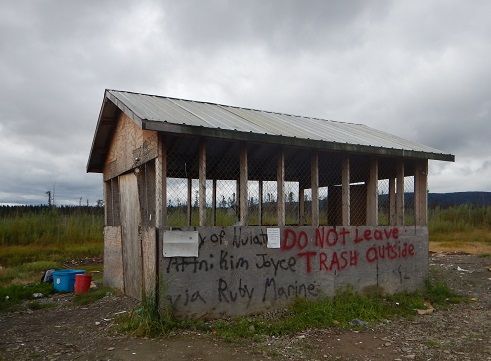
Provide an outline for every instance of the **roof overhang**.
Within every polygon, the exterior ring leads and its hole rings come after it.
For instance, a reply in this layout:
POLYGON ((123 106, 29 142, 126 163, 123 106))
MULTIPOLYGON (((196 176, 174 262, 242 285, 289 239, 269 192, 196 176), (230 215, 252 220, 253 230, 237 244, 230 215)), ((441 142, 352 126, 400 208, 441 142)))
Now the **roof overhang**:
POLYGON ((355 144, 317 140, 240 131, 169 123, 165 121, 158 121, 141 118, 109 91, 106 89, 100 112, 86 169, 89 172, 102 173, 106 156, 120 112, 124 113, 143 129, 167 133, 198 136, 264 143, 293 146, 327 151, 363 154, 376 156, 421 159, 429 159, 454 162, 456 157, 451 154, 426 152, 355 144))

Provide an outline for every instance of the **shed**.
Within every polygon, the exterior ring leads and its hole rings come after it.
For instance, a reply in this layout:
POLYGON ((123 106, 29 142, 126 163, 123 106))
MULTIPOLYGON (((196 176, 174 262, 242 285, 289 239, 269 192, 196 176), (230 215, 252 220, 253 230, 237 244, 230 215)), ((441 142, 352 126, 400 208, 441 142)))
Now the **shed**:
POLYGON ((104 247, 104 283, 136 298, 155 297, 162 307, 170 305, 178 315, 214 317, 255 313, 283 306, 299 297, 313 298, 333 294, 340 288, 349 287, 359 291, 374 287, 389 293, 414 290, 422 286, 428 274, 427 183, 428 160, 454 161, 453 155, 363 125, 159 96, 106 89, 86 170, 103 174, 105 209, 104 247))

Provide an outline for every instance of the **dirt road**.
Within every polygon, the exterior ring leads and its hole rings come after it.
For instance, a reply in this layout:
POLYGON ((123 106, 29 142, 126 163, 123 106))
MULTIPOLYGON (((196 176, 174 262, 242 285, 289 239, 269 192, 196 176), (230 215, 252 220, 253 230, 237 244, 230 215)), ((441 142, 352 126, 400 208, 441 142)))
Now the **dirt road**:
POLYGON ((116 334, 111 327, 118 312, 131 309, 135 304, 131 299, 117 296, 108 296, 86 307, 74 306, 66 297, 59 298, 57 307, 35 311, 0 314, 0 360, 216 360, 426 360, 491 360, 491 272, 487 269, 491 264, 491 258, 463 255, 434 254, 431 258, 432 274, 440 279, 444 279, 452 289, 469 297, 472 301, 452 306, 447 310, 439 310, 431 314, 408 319, 382 323, 361 331, 345 330, 333 328, 325 330, 311 330, 292 336, 270 339, 257 343, 247 340, 236 343, 227 343, 208 334, 184 333, 161 339, 143 339, 116 334))

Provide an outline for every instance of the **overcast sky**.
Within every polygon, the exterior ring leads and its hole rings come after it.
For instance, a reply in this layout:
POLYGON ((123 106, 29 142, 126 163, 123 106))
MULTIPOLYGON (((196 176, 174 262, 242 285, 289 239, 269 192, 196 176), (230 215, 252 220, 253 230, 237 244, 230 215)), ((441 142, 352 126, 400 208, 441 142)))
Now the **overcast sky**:
POLYGON ((78 203, 79 196, 93 203, 102 196, 101 175, 84 173, 105 87, 110 88, 214 102, 365 124, 457 155, 455 163, 430 161, 430 192, 491 190, 491 5, 490 1, 270 1, 42 1, 2 0, 0 8, 0 203, 46 203, 45 191, 56 187, 56 203, 78 203))

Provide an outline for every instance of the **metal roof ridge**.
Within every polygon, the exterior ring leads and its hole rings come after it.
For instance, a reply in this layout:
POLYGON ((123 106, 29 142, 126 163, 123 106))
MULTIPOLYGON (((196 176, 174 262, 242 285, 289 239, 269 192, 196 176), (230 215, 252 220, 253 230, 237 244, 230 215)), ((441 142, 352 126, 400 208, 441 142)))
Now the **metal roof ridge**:
POLYGON ((172 100, 178 100, 182 101, 213 105, 217 106, 234 108, 253 111, 282 115, 301 118, 319 120, 329 122, 362 126, 362 123, 357 123, 327 119, 316 117, 301 115, 280 112, 276 111, 272 111, 260 109, 250 108, 233 105, 203 101, 181 98, 152 94, 112 89, 106 89, 107 91, 111 91, 123 93, 127 93, 137 95, 161 98, 172 100))

